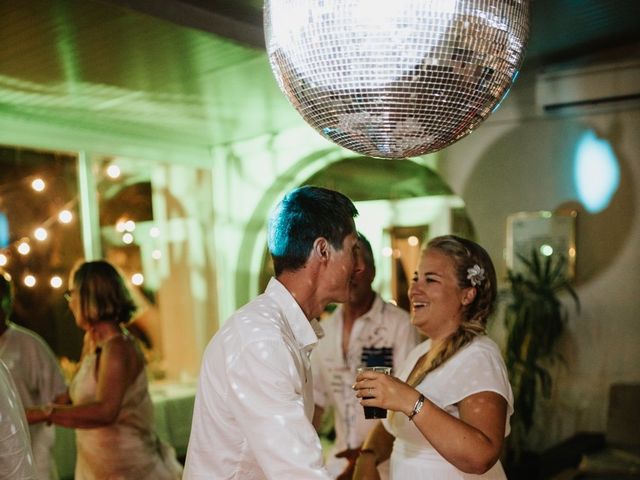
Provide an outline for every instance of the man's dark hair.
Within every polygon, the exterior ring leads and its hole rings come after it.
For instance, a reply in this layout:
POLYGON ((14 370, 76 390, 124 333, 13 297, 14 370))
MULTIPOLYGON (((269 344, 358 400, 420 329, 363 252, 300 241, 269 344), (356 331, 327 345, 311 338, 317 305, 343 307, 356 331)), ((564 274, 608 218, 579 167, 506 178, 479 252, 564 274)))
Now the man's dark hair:
POLYGON ((320 187, 310 186, 303 186, 288 193, 275 208, 269 221, 268 238, 268 245, 273 261, 276 276, 286 270, 297 270, 305 264, 313 246, 314 241, 319 237, 324 237, 336 249, 341 249, 344 238, 355 230, 353 219, 358 214, 357 210, 351 200, 339 192, 320 187))

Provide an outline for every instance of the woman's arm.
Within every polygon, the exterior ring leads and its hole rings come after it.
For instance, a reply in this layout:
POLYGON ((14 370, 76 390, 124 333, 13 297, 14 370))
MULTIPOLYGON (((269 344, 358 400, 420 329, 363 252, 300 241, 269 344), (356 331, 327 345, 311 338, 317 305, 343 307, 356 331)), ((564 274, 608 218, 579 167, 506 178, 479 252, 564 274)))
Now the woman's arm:
POLYGON ((370 432, 362 447, 361 451, 356 463, 353 480, 379 480, 379 474, 376 466, 390 457, 395 436, 388 433, 380 421, 377 426, 370 432))
POLYGON ((117 419, 125 392, 139 372, 142 365, 137 357, 137 352, 133 343, 123 338, 116 338, 106 343, 101 353, 99 366, 95 401, 89 403, 77 405, 53 405, 46 421, 62 426, 72 428, 93 428, 112 424, 117 419))
POLYGON ((498 460, 503 446, 507 401, 500 395, 493 392, 481 392, 469 396, 458 403, 460 418, 457 419, 427 400, 420 412, 413 417, 415 425, 436 450, 446 459, 460 470, 467 473, 482 474, 489 470, 498 460))
MULTIPOLYGON (((501 395, 491 392, 481 392, 465 398, 458 405, 461 418, 455 418, 426 398, 420 412, 413 416, 412 420, 423 435, 444 458, 461 471, 468 473, 481 474, 490 469, 499 458, 503 444, 507 402, 501 395)), ((373 396, 374 398, 360 401, 363 406, 376 406, 403 413, 410 416, 421 393, 405 383, 393 377, 373 372, 363 372, 358 378, 355 386, 358 397, 373 396)))

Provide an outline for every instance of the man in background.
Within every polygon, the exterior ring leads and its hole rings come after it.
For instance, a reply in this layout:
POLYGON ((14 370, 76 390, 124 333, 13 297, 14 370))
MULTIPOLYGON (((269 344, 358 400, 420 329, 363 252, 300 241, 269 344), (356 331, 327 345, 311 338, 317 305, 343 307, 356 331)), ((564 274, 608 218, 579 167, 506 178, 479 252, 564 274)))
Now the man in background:
MULTIPOLYGON (((57 397, 66 393, 67 388, 58 363, 54 354, 44 340, 34 332, 19 326, 9 320, 13 311, 14 293, 11 278, 8 273, 0 270, 0 360, 4 361, 11 374, 22 403, 26 409, 54 402, 57 397)), ((58 477, 52 451, 55 441, 55 431, 53 426, 42 423, 29 426, 32 447, 38 479, 43 480, 57 479, 58 477)))
MULTIPOLYGON (((312 356, 316 410, 314 414, 314 425, 318 430, 325 409, 333 407, 334 423, 336 435, 335 443, 327 458, 327 466, 333 477, 342 480, 351 479, 355 462, 360 448, 368 433, 379 421, 365 419, 362 406, 351 388, 355 380, 357 367, 362 365, 373 366, 390 366, 395 373, 410 350, 418 343, 418 335, 411 323, 407 312, 383 300, 371 287, 376 273, 371 245, 364 235, 358 234, 358 257, 364 268, 352 277, 348 301, 336 309, 333 314, 322 321, 321 325, 325 334, 312 356)), ((388 478, 388 461, 378 467, 382 478, 388 478)))
POLYGON ((319 329, 316 319, 330 302, 347 302, 350 281, 358 268, 356 261, 357 242, 354 219, 358 212, 352 202, 340 193, 322 188, 305 186, 288 193, 276 208, 269 222, 268 242, 275 272, 264 293, 234 313, 212 339, 203 357, 184 474, 184 480, 212 479, 221 480, 242 479, 246 480, 331 479, 324 466, 319 438, 313 427, 313 389, 309 354, 318 341, 319 329))

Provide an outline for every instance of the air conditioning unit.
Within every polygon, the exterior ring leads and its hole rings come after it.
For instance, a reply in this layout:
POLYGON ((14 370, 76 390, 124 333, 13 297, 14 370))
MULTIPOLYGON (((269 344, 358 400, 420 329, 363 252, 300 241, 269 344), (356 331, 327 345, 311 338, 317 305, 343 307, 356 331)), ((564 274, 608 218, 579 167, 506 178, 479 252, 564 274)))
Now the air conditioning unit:
POLYGON ((583 112, 633 108, 640 108, 640 57, 632 60, 606 64, 601 64, 577 68, 570 68, 554 67, 545 69, 537 75, 535 91, 537 107, 540 113, 551 114, 563 114, 574 113, 578 110, 583 112))

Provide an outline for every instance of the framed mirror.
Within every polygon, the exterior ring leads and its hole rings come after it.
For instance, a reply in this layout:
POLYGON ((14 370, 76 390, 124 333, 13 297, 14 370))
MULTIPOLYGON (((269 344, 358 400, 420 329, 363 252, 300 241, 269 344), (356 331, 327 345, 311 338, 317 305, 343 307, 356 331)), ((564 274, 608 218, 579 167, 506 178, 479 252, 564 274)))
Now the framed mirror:
POLYGON ((509 215, 507 221, 506 263, 508 268, 515 272, 521 271, 524 265, 519 256, 530 257, 532 251, 534 250, 543 256, 564 256, 566 260, 565 275, 568 280, 575 277, 576 245, 575 231, 577 212, 573 210, 552 212, 548 211, 526 212, 520 212, 509 215))

